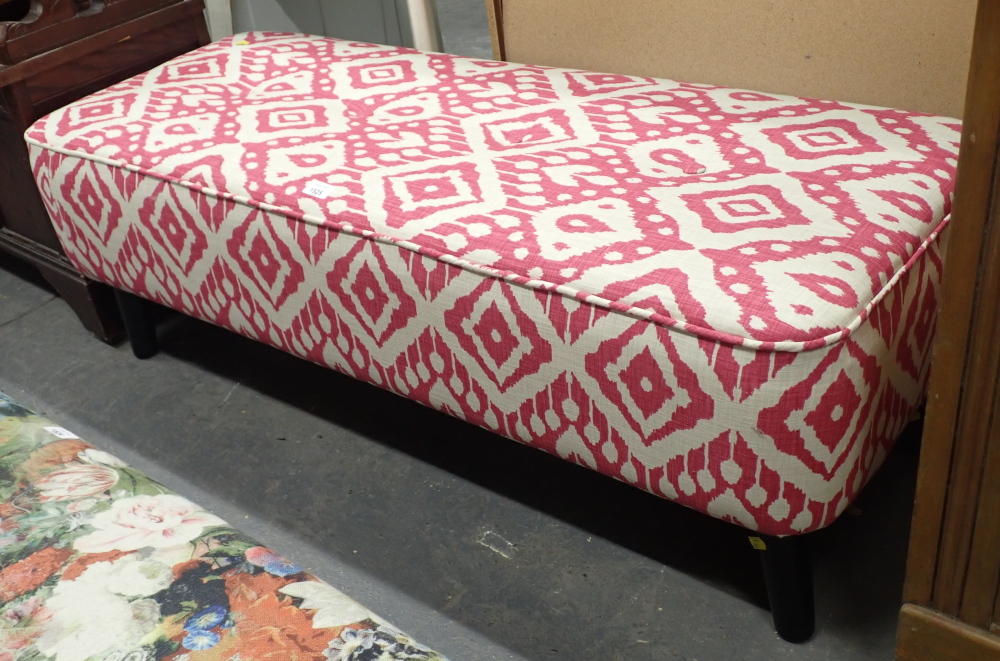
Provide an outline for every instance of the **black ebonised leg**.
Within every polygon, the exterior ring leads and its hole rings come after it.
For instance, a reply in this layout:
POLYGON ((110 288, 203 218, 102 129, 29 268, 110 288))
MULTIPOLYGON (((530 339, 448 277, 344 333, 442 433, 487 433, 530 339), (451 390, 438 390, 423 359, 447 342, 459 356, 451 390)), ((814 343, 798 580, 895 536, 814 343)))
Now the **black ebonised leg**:
POLYGON ((813 578, 811 560, 805 540, 799 535, 781 538, 762 535, 749 538, 760 555, 775 629, 784 640, 794 643, 806 642, 813 634, 815 629, 815 616, 813 578))
POLYGON ((137 359, 146 359, 155 355, 159 349, 154 323, 151 318, 147 301, 132 294, 116 289, 115 293, 121 312, 133 353, 137 359))

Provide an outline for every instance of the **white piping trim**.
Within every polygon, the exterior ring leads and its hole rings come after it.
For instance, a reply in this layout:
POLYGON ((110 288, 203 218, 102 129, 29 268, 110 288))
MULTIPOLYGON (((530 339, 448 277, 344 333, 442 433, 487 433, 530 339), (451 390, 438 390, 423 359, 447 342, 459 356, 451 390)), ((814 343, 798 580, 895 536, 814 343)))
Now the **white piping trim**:
POLYGON ((41 149, 134 172, 143 176, 187 188, 218 199, 226 199, 251 208, 255 208, 326 229, 345 233, 389 245, 394 245, 486 277, 496 278, 531 289, 553 292, 639 320, 646 321, 702 338, 754 350, 796 353, 820 349, 841 342, 854 334, 868 319, 871 312, 939 237, 949 224, 950 214, 944 217, 870 301, 847 325, 826 335, 801 341, 791 340, 767 341, 736 335, 675 320, 651 310, 625 306, 619 303, 563 285, 535 279, 477 264, 446 253, 441 254, 414 243, 305 213, 255 200, 246 196, 210 189, 200 184, 167 177, 135 165, 101 156, 41 143, 35 138, 25 135, 26 142, 41 149))

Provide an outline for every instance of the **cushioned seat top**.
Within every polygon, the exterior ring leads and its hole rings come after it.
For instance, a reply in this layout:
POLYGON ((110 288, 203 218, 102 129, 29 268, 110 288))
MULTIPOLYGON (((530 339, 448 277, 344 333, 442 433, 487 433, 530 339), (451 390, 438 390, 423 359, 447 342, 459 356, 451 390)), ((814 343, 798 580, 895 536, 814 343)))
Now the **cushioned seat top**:
MULTIPOLYGON (((218 42, 49 115, 27 132, 30 143, 98 160, 312 223, 376 237, 474 270, 565 294, 711 338, 758 348, 798 351, 824 346, 845 337, 863 322, 867 311, 941 230, 950 208, 960 127, 957 120, 901 111, 661 80, 486 61, 300 35, 253 33, 218 42)), ((114 221, 118 203, 82 170, 65 185, 93 188, 93 212, 114 221)))

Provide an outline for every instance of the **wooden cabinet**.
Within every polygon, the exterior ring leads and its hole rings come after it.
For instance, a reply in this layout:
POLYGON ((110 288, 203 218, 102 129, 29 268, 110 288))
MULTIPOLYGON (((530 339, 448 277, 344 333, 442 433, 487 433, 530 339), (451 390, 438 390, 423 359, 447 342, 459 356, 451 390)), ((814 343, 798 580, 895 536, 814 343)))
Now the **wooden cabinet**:
POLYGON ((1000 660, 1000 561, 1000 317, 1000 0, 979 0, 955 201, 949 236, 918 481, 905 592, 899 627, 897 658, 908 661, 971 661, 1000 660))
POLYGON ((85 326, 99 338, 111 343, 124 337, 122 324, 111 290, 84 277, 69 263, 62 251, 32 178, 23 133, 36 119, 69 102, 148 69, 209 41, 200 0, 0 0, 0 248, 33 264, 76 312, 85 326))

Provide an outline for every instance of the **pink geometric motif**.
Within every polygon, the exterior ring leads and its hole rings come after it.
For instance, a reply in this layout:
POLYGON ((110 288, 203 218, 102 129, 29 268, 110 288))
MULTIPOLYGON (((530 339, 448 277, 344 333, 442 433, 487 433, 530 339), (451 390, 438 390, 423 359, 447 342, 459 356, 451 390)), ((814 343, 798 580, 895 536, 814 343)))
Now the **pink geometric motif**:
POLYGON ((509 285, 496 283, 486 279, 476 290, 456 301, 454 305, 444 316, 445 325, 457 339, 460 346, 471 357, 502 393, 508 390, 523 378, 534 375, 552 359, 549 345, 540 337, 536 323, 522 311, 513 299, 509 285), (499 289, 499 297, 494 289, 499 289))
MULTIPOLYGON (((296 291, 304 279, 303 269, 289 248, 268 222, 261 219, 254 223, 252 218, 245 224, 235 229, 227 245, 229 254, 233 257, 245 285, 253 285, 256 291, 261 295, 275 308, 280 308, 288 297, 296 291)), ((250 216, 259 216, 257 211, 250 216)))
POLYGON ((304 137, 333 133, 343 129, 345 123, 343 103, 315 103, 309 104, 274 101, 240 108, 240 124, 243 135, 260 140, 288 139, 294 145, 304 137))
POLYGON ((778 228, 799 225, 808 225, 810 221, 801 211, 784 198, 781 190, 772 186, 756 185, 729 191, 708 193, 702 196, 686 195, 684 199, 690 209, 702 217, 704 227, 713 232, 729 233, 742 231, 748 228, 778 228))
POLYGON ((678 353, 667 332, 652 325, 639 332, 635 331, 606 340, 597 351, 586 356, 587 371, 600 385, 601 392, 622 412, 642 443, 648 445, 677 431, 694 428, 700 420, 710 419, 714 412, 714 402, 700 387, 698 377, 678 353))
POLYGON ((517 117, 482 124, 485 149, 496 152, 513 149, 521 150, 543 146, 551 146, 571 140, 575 135, 571 120, 563 109, 552 109, 541 113, 534 112, 523 114, 517 117))
POLYGON ((387 265, 380 255, 364 249, 364 243, 360 245, 335 263, 327 279, 330 289, 337 294, 344 309, 351 313, 378 344, 382 345, 397 331, 405 327, 408 321, 417 314, 413 299, 406 294, 400 280, 387 265))
POLYGON ((123 94, 112 97, 103 97, 90 102, 83 102, 74 106, 72 110, 66 113, 63 118, 62 130, 67 133, 84 127, 92 128, 103 121, 112 120, 119 120, 127 115, 133 104, 136 96, 129 94, 123 94))
POLYGON ((885 150, 876 139, 860 131, 856 125, 848 121, 827 121, 810 124, 801 124, 796 126, 762 131, 776 144, 792 157, 805 160, 834 154, 843 155, 857 155, 873 151, 881 152, 885 150))
POLYGON ((162 67, 159 77, 156 79, 158 84, 167 85, 180 82, 211 81, 216 80, 224 75, 229 58, 222 54, 212 56, 202 57, 189 57, 169 62, 162 67))
POLYGON ((85 225, 98 236, 100 241, 107 242, 117 228, 122 217, 122 210, 105 181, 95 174, 92 164, 84 161, 77 164, 67 176, 64 191, 75 216, 82 219, 85 225))
POLYGON ((194 214, 181 203, 177 196, 185 194, 164 183, 164 189, 159 195, 148 197, 139 213, 149 238, 165 249, 163 253, 166 258, 176 262, 182 273, 188 274, 202 257, 208 246, 207 238, 194 214))

